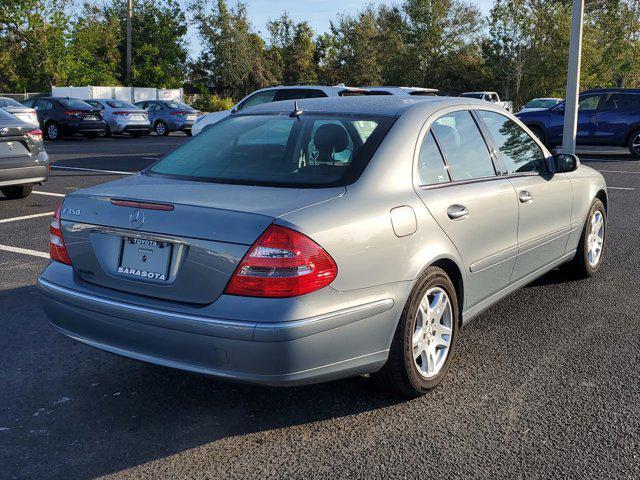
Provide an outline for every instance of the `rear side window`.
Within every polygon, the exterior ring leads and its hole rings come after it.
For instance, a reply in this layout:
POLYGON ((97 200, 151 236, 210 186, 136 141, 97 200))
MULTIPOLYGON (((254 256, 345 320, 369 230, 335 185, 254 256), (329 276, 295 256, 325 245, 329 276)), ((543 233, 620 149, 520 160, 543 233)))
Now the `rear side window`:
POLYGON ((496 173, 485 142, 478 128, 469 111, 457 111, 441 117, 432 124, 431 129, 440 144, 449 167, 449 171, 453 180, 457 181, 494 176, 496 173))
POLYGON ((425 137, 421 146, 419 154, 418 169, 419 185, 428 185, 449 182, 450 180, 443 158, 434 138, 433 133, 429 132, 425 137))
POLYGON ((602 110, 619 110, 623 111, 634 110, 640 110, 640 94, 621 93, 611 94, 607 100, 602 107, 602 110))
POLYGON ((233 115, 211 126, 152 166, 144 173, 182 179, 222 183, 291 187, 323 187, 348 185, 358 177, 393 123, 394 118, 385 116, 322 114, 324 115, 306 114, 295 119, 286 115, 233 115))
POLYGON ((322 92, 316 89, 285 89, 277 91, 273 101, 280 101, 302 99, 308 98, 312 98, 325 97, 326 95, 322 92), (315 93, 318 92, 319 94, 315 93))
POLYGON ((486 125, 508 173, 536 172, 540 174, 547 173, 545 156, 536 142, 517 124, 504 115, 492 111, 480 110, 476 112, 486 125))

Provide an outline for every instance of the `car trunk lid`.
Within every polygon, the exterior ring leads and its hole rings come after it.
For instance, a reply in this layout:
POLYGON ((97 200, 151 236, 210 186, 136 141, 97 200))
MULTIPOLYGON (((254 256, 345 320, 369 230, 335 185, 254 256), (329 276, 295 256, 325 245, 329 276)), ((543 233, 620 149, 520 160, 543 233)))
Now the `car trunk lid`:
POLYGON ((297 209, 333 199, 344 193, 344 188, 318 189, 289 189, 203 183, 138 175, 73 193, 66 198, 61 213, 64 240, 74 268, 80 277, 89 282, 124 291, 176 301, 205 304, 213 302, 223 291, 237 265, 251 245, 276 217, 297 209))

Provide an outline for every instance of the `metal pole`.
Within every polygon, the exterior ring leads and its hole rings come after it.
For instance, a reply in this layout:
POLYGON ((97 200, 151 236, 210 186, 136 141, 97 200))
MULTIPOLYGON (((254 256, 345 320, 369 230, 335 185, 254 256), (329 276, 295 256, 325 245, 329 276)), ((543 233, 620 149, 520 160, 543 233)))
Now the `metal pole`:
POLYGON ((131 81, 131 67, 132 45, 132 20, 133 0, 127 0, 127 5, 126 28, 127 29, 126 36, 126 73, 125 80, 128 85, 131 81))
POLYGON ((562 152, 575 154, 576 139, 578 112, 578 102, 580 78, 581 51, 583 27, 584 7, 584 0, 573 0, 569 50, 567 83, 563 133, 562 152))

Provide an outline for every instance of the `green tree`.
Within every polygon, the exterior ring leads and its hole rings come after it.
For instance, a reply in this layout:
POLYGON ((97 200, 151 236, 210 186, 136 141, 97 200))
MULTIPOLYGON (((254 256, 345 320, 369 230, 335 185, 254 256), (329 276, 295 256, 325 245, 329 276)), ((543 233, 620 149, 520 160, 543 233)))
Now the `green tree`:
POLYGON ((68 82, 73 85, 117 85, 121 76, 121 58, 119 46, 122 36, 119 19, 112 12, 106 11, 93 4, 85 3, 82 11, 78 18, 73 22, 69 47, 69 53, 71 60, 68 82))
POLYGON ((265 62, 265 43, 253 30, 247 16, 246 6, 240 2, 235 8, 230 8, 224 0, 218 0, 212 5, 199 2, 193 3, 190 7, 202 41, 203 50, 197 61, 201 76, 220 93, 237 98, 271 83, 271 72, 265 62))
POLYGON ((52 85, 65 85, 70 65, 70 58, 67 51, 69 18, 66 1, 44 0, 3 0, 0 4, 0 35, 6 51, 0 56, 7 64, 0 64, 0 71, 4 72, 0 78, 0 84, 11 90, 49 91, 52 85))
POLYGON ((119 80, 126 85, 140 85, 159 88, 180 88, 185 82, 188 52, 185 37, 187 33, 187 21, 185 12, 177 0, 135 0, 132 19, 132 42, 131 79, 125 79, 126 65, 126 2, 119 0, 113 0, 104 8, 103 15, 107 19, 115 18, 119 19, 118 38, 118 46, 121 62, 119 80))
POLYGON ((278 19, 268 22, 267 27, 270 34, 270 45, 266 53, 271 65, 271 70, 276 78, 287 84, 317 83, 317 71, 314 59, 315 48, 313 31, 307 22, 295 23, 285 11, 278 19))

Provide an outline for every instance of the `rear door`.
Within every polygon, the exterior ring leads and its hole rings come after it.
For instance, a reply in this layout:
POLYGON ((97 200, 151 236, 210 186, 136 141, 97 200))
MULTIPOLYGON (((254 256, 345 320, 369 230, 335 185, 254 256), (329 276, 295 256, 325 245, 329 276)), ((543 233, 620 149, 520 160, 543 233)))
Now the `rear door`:
POLYGON ((617 92, 608 94, 601 100, 597 113, 597 129, 595 137, 598 144, 613 145, 625 145, 627 140, 627 136, 631 128, 640 123, 640 94, 636 93, 625 93, 617 92))
POLYGON ((418 162, 419 194, 430 213, 458 250, 467 272, 468 281, 465 290, 466 309, 471 308, 506 287, 509 283, 517 253, 517 237, 518 207, 514 187, 506 177, 499 176, 491 154, 474 118, 469 110, 458 110, 444 114, 433 122, 421 145, 418 162))
POLYGON ((476 112, 489 134, 506 176, 514 186, 518 200, 518 255, 511 282, 517 281, 557 260, 564 255, 569 234, 573 199, 572 185, 565 174, 552 174, 549 170, 545 153, 535 140, 514 121, 502 114, 494 111, 478 109, 476 112))

